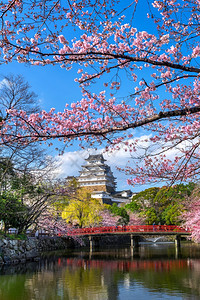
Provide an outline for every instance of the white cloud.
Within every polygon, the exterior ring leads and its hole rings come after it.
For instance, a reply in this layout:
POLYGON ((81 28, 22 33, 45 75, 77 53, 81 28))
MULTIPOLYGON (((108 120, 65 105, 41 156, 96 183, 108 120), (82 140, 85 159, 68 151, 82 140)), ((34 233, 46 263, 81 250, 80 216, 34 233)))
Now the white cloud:
POLYGON ((83 150, 71 152, 67 152, 65 153, 61 156, 57 156, 56 158, 58 162, 58 167, 55 171, 56 174, 57 172, 57 176, 60 177, 75 176, 79 175, 79 171, 81 170, 81 166, 83 165, 85 160, 89 155, 89 154, 96 153, 96 150, 94 153, 94 150, 90 149, 86 150, 83 150))
MULTIPOLYGON (((130 189, 132 188, 126 182, 128 178, 125 174, 117 170, 117 167, 125 167, 128 163, 130 164, 132 158, 130 153, 125 151, 125 146, 121 142, 119 150, 115 150, 111 152, 106 152, 103 148, 98 150, 90 149, 64 153, 62 156, 57 156, 58 163, 59 167, 55 170, 55 174, 59 177, 64 178, 68 176, 78 176, 81 169, 81 166, 85 163, 85 159, 91 154, 95 154, 102 153, 105 159, 106 159, 106 163, 110 166, 113 173, 117 180, 117 190, 130 189)), ((140 140, 148 139, 150 136, 141 136, 140 140)), ((137 151, 139 152, 143 152, 142 148, 137 151)), ((133 139, 128 141, 130 142, 135 140, 133 139)))
MULTIPOLYGON (((126 147, 124 143, 119 144, 119 149, 111 152, 107 152, 102 148, 98 150, 90 149, 64 153, 62 156, 58 156, 57 159, 59 163, 59 167, 55 170, 56 176, 64 178, 68 176, 78 176, 81 169, 81 166, 85 163, 85 159, 88 158, 89 154, 96 154, 101 153, 103 154, 107 164, 110 166, 113 173, 117 180, 117 189, 120 190, 127 189, 131 189, 134 191, 139 191, 149 187, 149 185, 138 187, 133 188, 126 183, 127 179, 131 176, 127 176, 122 172, 118 171, 117 168, 118 167, 124 168, 126 165, 130 166, 134 164, 133 156, 137 157, 141 156, 145 154, 145 149, 151 148, 152 152, 150 153, 155 153, 156 150, 161 149, 162 146, 156 145, 149 140, 152 135, 145 135, 136 139, 139 140, 137 151, 132 154, 128 151, 125 151, 126 147)), ((180 155, 180 147, 187 148, 189 142, 182 142, 179 146, 170 149, 165 152, 166 157, 172 160, 175 158, 173 157, 180 155)), ((128 139, 129 143, 134 142, 134 139, 128 139)), ((170 145, 165 144, 166 147, 170 145)), ((142 160, 141 163, 142 166, 142 160)))
POLYGON ((0 89, 4 88, 2 87, 6 85, 8 86, 8 82, 4 77, 4 79, 0 81, 0 89))

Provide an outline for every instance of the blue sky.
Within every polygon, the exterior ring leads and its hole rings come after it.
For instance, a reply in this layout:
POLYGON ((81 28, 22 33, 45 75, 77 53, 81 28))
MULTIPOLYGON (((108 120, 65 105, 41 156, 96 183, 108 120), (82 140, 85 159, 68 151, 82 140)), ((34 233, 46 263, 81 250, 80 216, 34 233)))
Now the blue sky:
MULTIPOLYGON (((59 65, 55 66, 47 66, 43 67, 37 66, 30 66, 13 62, 9 64, 1 65, 0 70, 0 74, 2 77, 11 73, 16 75, 20 73, 31 86, 33 91, 37 94, 42 109, 49 110, 53 107, 55 107, 57 111, 62 111, 66 103, 76 102, 81 99, 81 92, 77 83, 73 81, 77 76, 77 67, 76 67, 69 71, 62 69, 59 65)), ((62 173, 62 176, 77 175, 80 168, 88 154, 86 151, 82 152, 76 145, 66 150, 65 155, 60 159, 62 163, 62 168, 57 171, 62 173)), ((115 169, 115 166, 120 163, 122 167, 130 158, 127 154, 122 151, 111 156, 106 156, 107 162, 111 167, 114 174, 117 178, 118 189, 130 189, 137 191, 146 188, 146 186, 137 188, 134 189, 126 184, 126 177, 115 169)), ((147 10, 143 8, 146 4, 146 1, 139 1, 139 5, 136 16, 132 25, 140 30, 148 30, 150 27, 151 21, 145 18, 147 10)), ((133 83, 128 82, 125 73, 122 73, 121 80, 122 78, 122 87, 119 94, 120 97, 126 96, 134 91, 133 83)), ((104 88, 101 80, 93 89, 96 92, 104 88)), ((52 156, 56 156, 57 154, 53 145, 49 150, 49 152, 52 156)), ((136 131, 136 136, 143 134, 140 130, 136 131)), ((129 3, 129 1, 125 1, 124 3, 129 3)))
MULTIPOLYGON (((57 111, 62 111, 66 102, 71 103, 69 102, 80 100, 81 94, 77 84, 73 79, 78 75, 74 70, 69 73, 59 67, 60 66, 54 67, 50 66, 46 67, 30 66, 26 66, 22 64, 13 63, 6 65, 2 65, 0 75, 2 80, 4 75, 13 74, 21 74, 30 85, 32 89, 38 96, 41 108, 48 111, 53 107, 55 107, 57 111)), ((94 153, 92 148, 84 151, 75 146, 66 149, 64 156, 58 158, 61 165, 56 172, 60 176, 64 177, 72 175, 78 175, 85 158, 87 158, 90 153, 94 153)), ((110 165, 113 172, 117 179, 117 190, 126 189, 130 189, 136 191, 142 190, 147 187, 130 187, 126 182, 127 177, 121 172, 117 171, 116 166, 120 166, 122 167, 130 160, 130 156, 122 150, 112 155, 104 154, 104 155, 107 160, 107 164, 110 165)), ((54 145, 48 149, 49 154, 57 158, 57 152, 54 145)), ((103 152, 103 144, 99 151, 103 152)), ((60 145, 57 142, 56 147, 60 145)))

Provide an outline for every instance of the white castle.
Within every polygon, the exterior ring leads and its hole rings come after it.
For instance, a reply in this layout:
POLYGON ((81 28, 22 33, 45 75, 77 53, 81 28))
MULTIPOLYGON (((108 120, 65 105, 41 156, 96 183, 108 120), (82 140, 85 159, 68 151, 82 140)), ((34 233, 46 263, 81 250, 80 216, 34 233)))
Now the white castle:
POLYGON ((102 154, 95 155, 90 155, 85 161, 87 162, 81 166, 82 168, 78 177, 77 178, 80 187, 84 187, 88 189, 91 193, 92 197, 99 199, 104 203, 113 204, 111 203, 115 202, 119 204, 126 203, 130 202, 133 195, 133 193, 129 190, 120 191, 116 191, 116 180, 109 166, 105 162, 105 160, 102 154))
POLYGON ((80 186, 85 187, 91 191, 104 191, 110 193, 114 193, 116 185, 115 178, 109 166, 106 164, 102 154, 98 154, 100 155, 89 155, 89 156, 86 160, 86 164, 83 165, 78 178, 77 177, 80 186))

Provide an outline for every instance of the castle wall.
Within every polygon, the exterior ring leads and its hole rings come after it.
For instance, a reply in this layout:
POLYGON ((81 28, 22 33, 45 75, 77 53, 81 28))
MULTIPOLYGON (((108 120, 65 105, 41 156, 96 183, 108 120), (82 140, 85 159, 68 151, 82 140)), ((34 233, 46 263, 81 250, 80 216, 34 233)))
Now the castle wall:
POLYGON ((106 193, 107 189, 105 185, 95 185, 97 186, 94 185, 92 186, 84 186, 87 190, 91 192, 96 191, 105 191, 106 193))
POLYGON ((102 191, 109 193, 114 193, 115 191, 115 179, 111 170, 109 166, 105 164, 105 161, 102 154, 98 155, 91 155, 86 159, 87 163, 86 164, 82 166, 82 170, 80 172, 80 176, 78 177, 78 181, 81 187, 83 187, 87 188, 90 192, 97 191, 97 192, 102 191))

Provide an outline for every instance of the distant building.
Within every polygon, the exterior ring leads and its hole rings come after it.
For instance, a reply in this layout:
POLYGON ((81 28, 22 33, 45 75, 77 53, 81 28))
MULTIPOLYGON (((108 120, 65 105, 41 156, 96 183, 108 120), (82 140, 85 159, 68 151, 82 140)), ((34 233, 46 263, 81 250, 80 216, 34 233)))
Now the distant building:
POLYGON ((79 173, 81 174, 77 178, 80 187, 84 187, 88 189, 91 193, 92 198, 100 199, 103 203, 111 204, 116 202, 118 205, 128 203, 130 202, 133 194, 130 190, 118 191, 115 190, 116 186, 116 180, 109 166, 105 162, 105 160, 102 154, 96 155, 90 155, 86 160, 86 164, 82 165, 82 169, 79 173))
POLYGON ((119 206, 122 206, 124 204, 130 203, 132 199, 133 194, 130 190, 126 197, 125 194, 121 195, 118 194, 118 192, 114 193, 111 194, 103 191, 93 191, 91 195, 91 197, 97 199, 101 200, 101 202, 107 204, 111 204, 115 203, 119 206))
POLYGON ((110 193, 114 193, 116 185, 115 178, 109 166, 106 164, 102 154, 97 154, 99 155, 89 155, 89 156, 86 160, 86 164, 83 165, 78 178, 77 177, 78 182, 81 187, 85 187, 92 192, 95 191, 102 191, 110 193))

